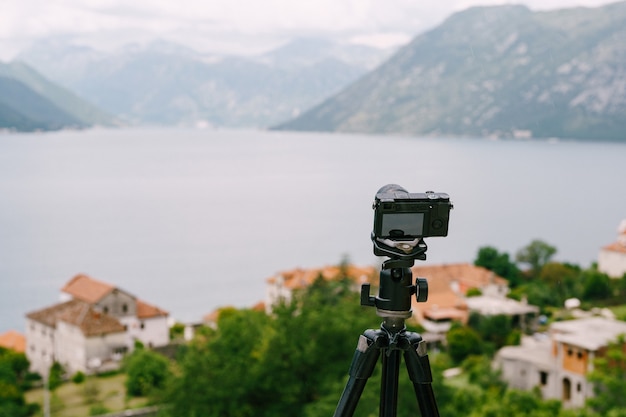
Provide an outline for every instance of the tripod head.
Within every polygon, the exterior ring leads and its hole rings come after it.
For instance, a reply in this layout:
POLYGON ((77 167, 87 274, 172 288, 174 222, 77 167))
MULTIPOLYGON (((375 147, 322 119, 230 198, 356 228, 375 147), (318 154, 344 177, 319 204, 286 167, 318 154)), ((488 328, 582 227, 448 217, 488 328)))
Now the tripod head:
POLYGON ((370 284, 364 284, 361 289, 361 304, 365 306, 376 306, 378 316, 403 320, 411 316, 411 297, 416 294, 417 302, 426 302, 428 295, 428 285, 425 278, 417 278, 413 285, 411 268, 416 260, 425 260, 427 248, 424 238, 432 236, 447 236, 450 211, 453 207, 448 194, 429 191, 425 193, 410 193, 397 184, 388 184, 378 190, 373 205, 374 213, 374 226, 371 235, 375 255, 389 257, 383 262, 380 274, 379 296, 374 297, 370 296, 370 284))

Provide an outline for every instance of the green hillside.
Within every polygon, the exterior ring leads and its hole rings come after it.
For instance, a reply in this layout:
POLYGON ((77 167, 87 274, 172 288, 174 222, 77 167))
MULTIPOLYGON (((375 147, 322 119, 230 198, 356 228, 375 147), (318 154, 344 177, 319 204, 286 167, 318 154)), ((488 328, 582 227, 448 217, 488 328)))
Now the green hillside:
POLYGON ((6 64, 0 62, 0 128, 14 129, 20 131, 43 130, 54 130, 66 127, 80 128, 96 124, 109 125, 114 123, 113 118, 62 87, 46 79, 29 66, 19 61, 6 64))

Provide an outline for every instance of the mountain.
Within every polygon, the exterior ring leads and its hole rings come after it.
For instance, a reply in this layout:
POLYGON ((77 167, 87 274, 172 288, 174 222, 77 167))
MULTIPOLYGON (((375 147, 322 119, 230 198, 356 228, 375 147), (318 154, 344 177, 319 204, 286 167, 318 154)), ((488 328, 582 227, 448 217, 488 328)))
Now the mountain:
POLYGON ((195 124, 199 122, 232 127, 266 127, 292 117, 340 90, 389 56, 389 52, 355 45, 340 45, 315 39, 300 39, 262 55, 249 57, 224 56, 197 52, 178 44, 161 40, 144 45, 129 45, 112 52, 100 52, 88 47, 68 44, 66 40, 51 39, 37 43, 19 55, 19 59, 23 60, 58 82, 85 97, 98 106, 131 122, 154 124, 195 124))
POLYGON ((523 6, 476 7, 454 14, 439 26, 418 36, 409 44, 399 50, 385 63, 312 109, 279 126, 275 129, 409 134, 440 136, 550 137, 605 140, 626 140, 626 1, 598 8, 578 8, 544 12, 533 12, 523 6))
POLYGON ((19 62, 0 63, 0 124, 0 128, 6 128, 24 131, 37 130, 54 130, 66 127, 80 128, 95 124, 113 124, 112 117, 104 113, 67 90, 47 80, 26 64, 19 62))
POLYGON ((0 98, 0 127, 19 130, 53 130, 60 129, 64 127, 84 127, 83 123, 62 110, 53 103, 35 92, 22 82, 11 78, 0 76, 0 91, 2 91, 0 98))

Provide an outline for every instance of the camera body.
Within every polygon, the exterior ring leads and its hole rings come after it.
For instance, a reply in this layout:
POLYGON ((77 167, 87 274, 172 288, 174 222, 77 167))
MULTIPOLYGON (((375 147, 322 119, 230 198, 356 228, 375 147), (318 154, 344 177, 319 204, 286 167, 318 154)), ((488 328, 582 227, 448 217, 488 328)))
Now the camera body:
POLYGON ((381 252, 380 248, 377 248, 376 241, 386 246, 393 246, 398 243, 423 241, 424 237, 442 237, 448 234, 449 217, 450 211, 453 207, 448 194, 429 191, 422 193, 410 193, 398 185, 390 184, 381 188, 377 193, 373 205, 374 213, 374 227, 371 238, 375 241, 375 255, 387 255, 386 251, 381 252))

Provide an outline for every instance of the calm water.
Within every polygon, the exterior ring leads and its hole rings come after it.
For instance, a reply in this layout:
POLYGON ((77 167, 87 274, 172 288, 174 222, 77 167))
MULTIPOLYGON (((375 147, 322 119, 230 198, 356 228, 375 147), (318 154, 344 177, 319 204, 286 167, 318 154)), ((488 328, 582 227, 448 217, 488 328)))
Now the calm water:
POLYGON ((395 182, 414 193, 429 190, 449 192, 455 205, 447 238, 429 238, 428 263, 472 262, 480 246, 491 245, 513 254, 536 237, 558 247, 557 259, 587 266, 595 260, 600 247, 615 240, 617 224, 626 216, 625 167, 626 145, 411 138, 272 132, 159 129, 132 129, 40 134, 0 134, 0 331, 24 328, 24 313, 55 303, 62 285, 80 271, 118 286, 169 311, 177 320, 196 321, 220 305, 249 306, 265 298, 265 279, 280 270, 336 264, 346 254, 355 264, 376 264, 369 238, 373 216, 370 203, 379 187, 395 182))

